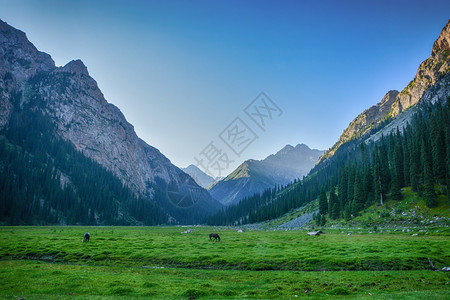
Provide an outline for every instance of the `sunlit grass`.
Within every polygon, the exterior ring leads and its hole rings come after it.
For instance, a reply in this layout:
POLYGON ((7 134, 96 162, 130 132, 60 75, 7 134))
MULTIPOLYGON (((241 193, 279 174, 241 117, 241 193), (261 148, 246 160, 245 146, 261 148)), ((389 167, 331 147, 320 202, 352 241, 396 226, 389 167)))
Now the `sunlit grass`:
POLYGON ((173 298, 218 297, 241 298, 245 296, 259 298, 291 297, 305 295, 323 296, 328 295, 345 296, 396 295, 400 298, 407 297, 422 297, 443 298, 447 296, 449 277, 448 273, 429 270, 428 256, 438 268, 450 265, 450 244, 447 231, 412 237, 410 233, 370 234, 354 234, 350 236, 332 230, 321 236, 307 236, 304 231, 249 231, 242 233, 227 229, 204 227, 192 227, 193 234, 181 234, 186 228, 170 227, 0 227, 0 297, 22 296, 40 298, 69 296, 128 297, 162 297, 173 298), (209 242, 208 234, 214 231, 220 234, 222 242, 209 242), (91 232, 91 242, 83 244, 81 239, 85 231, 91 232))

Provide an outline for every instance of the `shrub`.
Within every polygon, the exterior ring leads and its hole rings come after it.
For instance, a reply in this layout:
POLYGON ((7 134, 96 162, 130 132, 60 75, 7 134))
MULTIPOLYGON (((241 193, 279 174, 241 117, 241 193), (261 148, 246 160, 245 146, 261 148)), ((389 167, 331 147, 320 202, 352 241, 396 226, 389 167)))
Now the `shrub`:
POLYGON ((183 296, 187 297, 191 299, 194 299, 199 297, 206 296, 206 292, 201 290, 193 289, 187 289, 183 294, 183 296))
POLYGON ((346 289, 341 287, 337 287, 335 288, 329 292, 329 294, 334 295, 348 295, 351 293, 346 289))

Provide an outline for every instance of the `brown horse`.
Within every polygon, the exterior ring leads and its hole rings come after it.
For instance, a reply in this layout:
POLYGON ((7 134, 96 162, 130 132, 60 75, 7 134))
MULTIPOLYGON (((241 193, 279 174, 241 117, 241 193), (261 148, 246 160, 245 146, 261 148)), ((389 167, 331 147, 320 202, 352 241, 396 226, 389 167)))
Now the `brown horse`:
POLYGON ((211 233, 209 236, 210 241, 219 241, 220 243, 220 236, 216 233, 211 233))

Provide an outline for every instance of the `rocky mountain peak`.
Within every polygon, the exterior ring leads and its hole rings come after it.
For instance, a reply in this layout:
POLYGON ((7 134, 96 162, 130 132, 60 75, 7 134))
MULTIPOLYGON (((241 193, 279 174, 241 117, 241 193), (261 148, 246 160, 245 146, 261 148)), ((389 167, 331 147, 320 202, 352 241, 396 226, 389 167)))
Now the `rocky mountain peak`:
POLYGON ((312 150, 306 145, 304 144, 297 144, 295 147, 289 144, 288 144, 280 150, 275 154, 272 154, 267 157, 266 160, 269 159, 269 160, 276 156, 283 156, 295 153, 310 151, 312 150))
POLYGON ((306 144, 298 144, 295 146, 295 150, 296 149, 299 151, 309 151, 313 149, 309 148, 306 144))
POLYGON ((389 90, 383 97, 380 102, 375 105, 364 111, 354 119, 344 131, 340 137, 339 141, 320 158, 319 162, 329 157, 331 157, 340 146, 349 141, 365 134, 373 127, 384 118, 386 118, 391 111, 392 106, 396 102, 399 92, 395 90, 389 90))
POLYGON ((196 166, 192 164, 185 168, 182 168, 182 170, 193 178, 198 185, 205 188, 209 186, 214 183, 215 179, 204 172, 199 168, 196 166))
POLYGON ((414 78, 397 97, 396 101, 393 105, 391 110, 390 117, 394 117, 396 116, 410 107, 418 103, 428 88, 435 85, 440 79, 450 71, 450 60, 448 59, 450 54, 449 46, 450 36, 450 21, 448 21, 437 40, 433 43, 432 51, 430 57, 421 63, 414 78))
POLYGON ((310 149, 306 144, 298 144, 297 146, 287 145, 280 150, 276 154, 272 154, 261 160, 248 159, 244 162, 235 170, 225 178, 216 182, 209 187, 210 194, 225 205, 235 204, 245 197, 258 193, 279 184, 283 185, 305 176, 324 152, 316 149, 310 149))
POLYGON ((60 68, 59 69, 58 71, 62 72, 75 73, 77 74, 89 76, 89 73, 86 66, 85 65, 80 59, 76 59, 78 60, 73 60, 68 63, 64 66, 60 68))
POLYGON ((276 153, 278 155, 282 155, 288 153, 294 149, 294 147, 293 146, 288 144, 276 153))
POLYGON ((439 37, 435 42, 433 45, 431 56, 434 57, 441 51, 450 51, 450 20, 449 20, 446 25, 443 29, 439 37))
POLYGON ((19 84, 41 71, 49 71, 55 68, 55 64, 52 58, 46 53, 38 51, 34 45, 28 40, 25 33, 9 25, 0 19, 0 57, 4 57, 0 61, 0 75, 4 76, 7 70, 14 76, 14 80, 19 84))
POLYGON ((399 91, 395 90, 389 90, 382 99, 376 106, 378 106, 380 107, 387 104, 389 105, 392 104, 393 101, 395 101, 395 99, 399 93, 399 91))

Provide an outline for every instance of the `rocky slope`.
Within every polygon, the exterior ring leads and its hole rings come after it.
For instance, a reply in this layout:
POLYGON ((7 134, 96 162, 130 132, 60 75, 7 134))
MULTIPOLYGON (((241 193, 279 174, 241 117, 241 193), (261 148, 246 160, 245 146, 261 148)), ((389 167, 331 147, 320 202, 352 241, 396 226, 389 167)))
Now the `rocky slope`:
POLYGON ((50 56, 37 50, 24 33, 0 21, 0 129, 7 127, 11 112, 15 105, 14 100, 19 97, 21 103, 35 100, 35 107, 51 118, 57 128, 55 134, 70 142, 85 155, 112 171, 123 183, 128 186, 138 195, 149 197, 159 202, 171 215, 179 217, 193 212, 210 213, 220 208, 220 204, 216 201, 188 175, 174 165, 157 149, 147 144, 137 136, 132 126, 117 107, 107 102, 94 79, 90 77, 86 66, 79 60, 72 61, 63 67, 56 67, 50 56))
POLYGON ((329 158, 345 143, 352 140, 360 138, 366 138, 372 135, 376 135, 370 139, 375 140, 381 136, 379 129, 387 124, 383 131, 384 135, 397 127, 401 129, 407 122, 413 113, 406 111, 420 102, 433 102, 439 98, 447 98, 450 94, 448 75, 450 68, 450 19, 443 29, 439 37, 433 45, 430 57, 421 63, 413 80, 400 93, 396 91, 389 91, 378 104, 366 110, 355 118, 344 131, 337 143, 320 158, 319 162, 323 161, 329 158), (398 122, 400 118, 403 122, 398 122))
POLYGON ((182 170, 193 178, 200 187, 206 188, 215 182, 214 178, 205 173, 196 166, 192 164, 185 168, 182 168, 182 170))
POLYGON ((389 116, 394 117, 403 111, 416 104, 420 101, 425 92, 431 87, 436 85, 442 78, 446 74, 450 71, 450 57, 449 59, 450 51, 450 19, 433 45, 430 57, 421 63, 414 78, 402 92, 397 96, 396 100, 393 104, 389 116))
POLYGON ((263 160, 249 160, 240 165, 238 168, 225 178, 215 183, 209 190, 211 195, 225 205, 230 205, 235 204, 245 197, 253 195, 254 193, 261 192, 276 185, 284 185, 296 179, 300 179, 308 173, 323 153, 323 151, 312 149, 302 143, 295 147, 288 145, 276 153, 269 156, 263 160))

